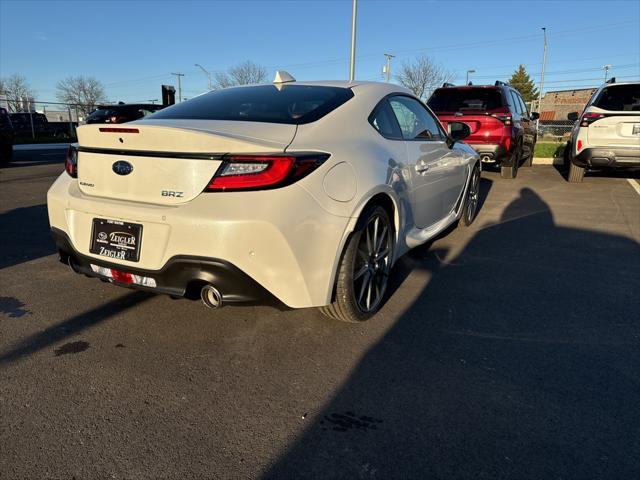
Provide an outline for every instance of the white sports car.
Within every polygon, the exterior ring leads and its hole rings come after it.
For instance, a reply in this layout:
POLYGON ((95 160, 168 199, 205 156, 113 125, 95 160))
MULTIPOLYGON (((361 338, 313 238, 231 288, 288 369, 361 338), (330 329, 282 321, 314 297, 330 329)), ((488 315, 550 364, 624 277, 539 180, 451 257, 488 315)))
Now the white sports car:
POLYGON ((209 308, 232 302, 255 301, 270 293, 289 307, 318 307, 329 316, 346 322, 369 319, 383 304, 389 272, 395 261, 411 248, 424 243, 455 222, 468 226, 477 214, 480 166, 476 152, 459 140, 469 134, 468 125, 453 122, 447 134, 432 112, 407 90, 396 85, 366 82, 297 82, 287 74, 278 72, 274 84, 230 88, 211 92, 167 108, 138 121, 120 125, 86 125, 78 128, 78 142, 69 149, 65 170, 48 191, 48 210, 52 232, 62 261, 78 272, 123 286, 183 297, 200 298, 209 308))

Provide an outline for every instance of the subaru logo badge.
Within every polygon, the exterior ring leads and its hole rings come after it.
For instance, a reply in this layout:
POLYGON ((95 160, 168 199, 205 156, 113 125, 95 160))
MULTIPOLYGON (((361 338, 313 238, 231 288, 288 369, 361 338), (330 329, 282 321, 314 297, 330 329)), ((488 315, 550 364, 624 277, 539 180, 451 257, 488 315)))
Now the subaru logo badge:
POLYGON ((121 160, 114 163, 113 162, 112 168, 113 172, 119 175, 126 175, 130 174, 133 170, 133 165, 126 161, 121 160))

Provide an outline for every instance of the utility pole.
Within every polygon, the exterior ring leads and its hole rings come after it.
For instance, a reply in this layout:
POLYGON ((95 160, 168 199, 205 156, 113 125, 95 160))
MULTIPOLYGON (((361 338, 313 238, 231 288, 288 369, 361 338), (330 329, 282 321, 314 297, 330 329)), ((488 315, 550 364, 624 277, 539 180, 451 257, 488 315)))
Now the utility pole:
POLYGON ((350 58, 350 66, 349 81, 353 82, 355 74, 355 65, 356 43, 356 28, 357 6, 357 0, 353 0, 352 21, 351 49, 350 58))
POLYGON ((610 64, 608 64, 601 67, 603 68, 605 72, 604 76, 604 80, 605 84, 607 81, 609 68, 610 69, 614 66, 610 64))
POLYGON ((466 74, 466 78, 465 85, 468 85, 469 81, 469 74, 477 73, 475 69, 469 69, 471 70, 467 70, 466 74))
POLYGON ((385 72, 386 76, 386 82, 389 83, 390 81, 391 61, 395 56, 391 54, 385 52, 384 56, 385 56, 387 61, 386 64, 385 72))
MULTIPOLYGON (((542 27, 544 38, 544 46, 543 59, 541 75, 538 103, 537 109, 541 114, 541 102, 543 93, 544 83, 545 70, 547 57, 547 51, 548 47, 547 43, 546 28, 542 27)), ((539 119, 538 122, 539 125, 539 119)))
POLYGON ((200 68, 207 76, 208 80, 208 88, 210 92, 212 89, 212 81, 210 72, 203 67, 199 64, 195 64, 195 66, 200 68))
POLYGON ((178 96, 179 102, 182 102, 181 89, 181 77, 186 75, 182 73, 173 73, 173 72, 170 74, 177 76, 178 86, 178 96))

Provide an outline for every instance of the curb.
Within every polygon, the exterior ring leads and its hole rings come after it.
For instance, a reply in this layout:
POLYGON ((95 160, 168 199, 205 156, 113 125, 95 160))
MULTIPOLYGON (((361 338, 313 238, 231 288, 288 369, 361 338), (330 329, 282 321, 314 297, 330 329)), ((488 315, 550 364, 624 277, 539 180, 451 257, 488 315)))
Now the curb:
POLYGON ((535 165, 564 165, 564 160, 561 158, 550 158, 534 157, 532 164, 535 165))

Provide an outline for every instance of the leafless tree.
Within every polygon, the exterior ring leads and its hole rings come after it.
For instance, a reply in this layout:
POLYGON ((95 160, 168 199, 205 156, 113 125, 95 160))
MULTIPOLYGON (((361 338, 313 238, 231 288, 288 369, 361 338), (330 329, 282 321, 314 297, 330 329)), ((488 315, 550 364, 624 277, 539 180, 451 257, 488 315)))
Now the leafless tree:
POLYGON ((56 95, 59 100, 66 103, 77 104, 79 113, 85 116, 95 109, 97 105, 106 101, 106 95, 102 83, 93 77, 79 76, 71 76, 59 81, 56 86, 56 95))
POLYGON ((403 63, 396 77, 400 84, 411 90, 417 97, 426 100, 433 90, 441 85, 445 82, 449 82, 455 77, 455 73, 446 69, 429 57, 423 55, 416 58, 412 61, 403 63))
POLYGON ((6 94, 8 106, 11 112, 19 112, 24 110, 29 105, 28 101, 35 96, 35 92, 28 84, 24 76, 15 74, 7 78, 0 79, 0 92, 6 94))
POLYGON ((250 61, 245 62, 230 68, 227 72, 219 73, 215 74, 215 85, 217 89, 240 85, 263 83, 267 80, 267 72, 266 68, 250 61))

